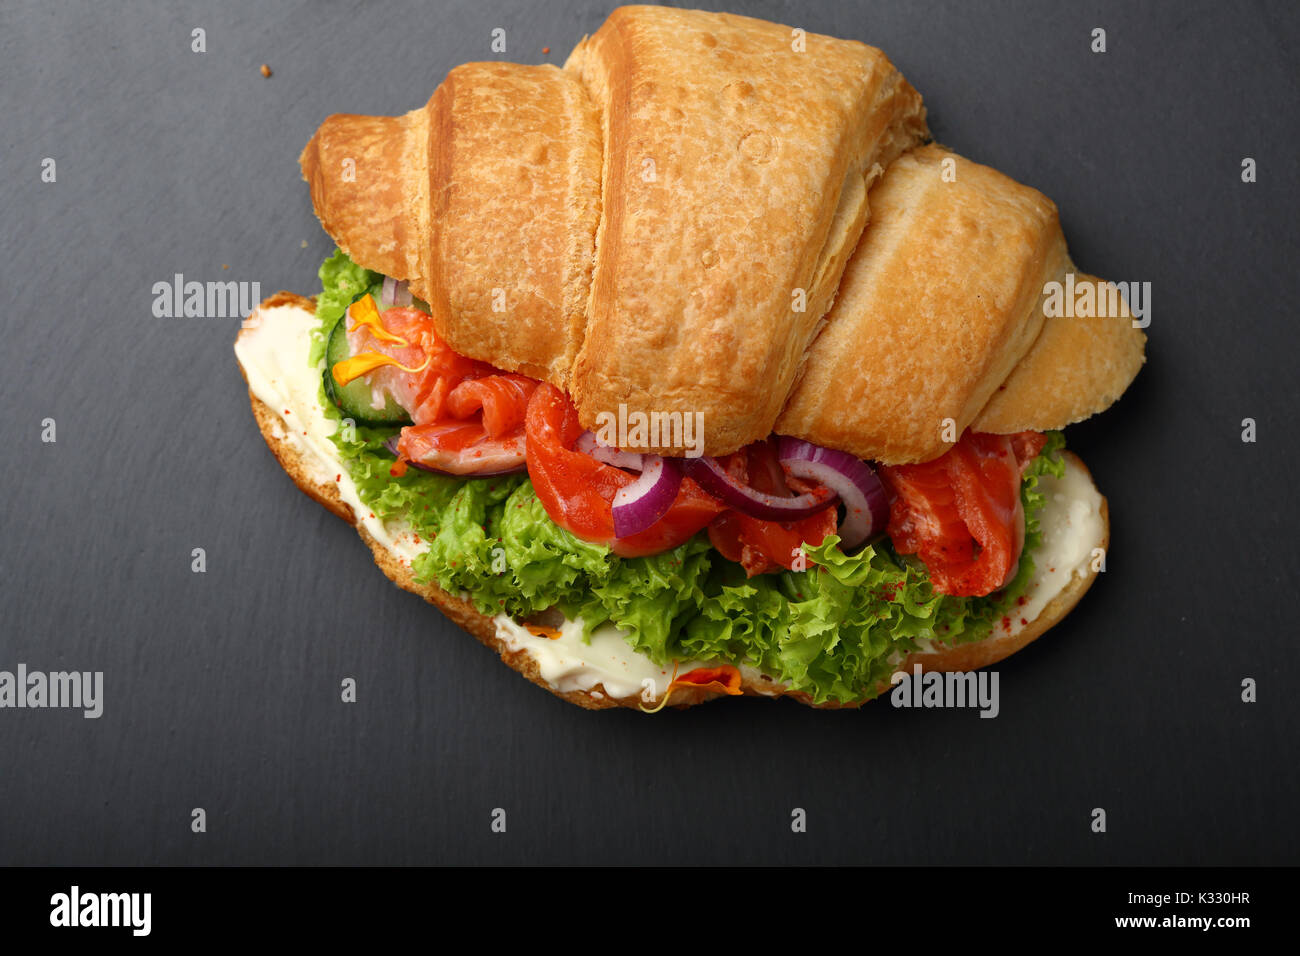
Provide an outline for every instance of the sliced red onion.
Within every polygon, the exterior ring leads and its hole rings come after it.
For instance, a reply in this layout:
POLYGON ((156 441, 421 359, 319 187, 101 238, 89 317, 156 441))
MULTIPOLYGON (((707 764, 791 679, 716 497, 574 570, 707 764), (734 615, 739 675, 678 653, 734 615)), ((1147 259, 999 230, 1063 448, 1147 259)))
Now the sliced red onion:
POLYGON ((412 302, 412 297, 406 280, 396 280, 391 277, 384 277, 380 304, 382 308, 397 306, 410 306, 412 302))
POLYGON ((845 515, 838 532, 845 552, 855 548, 886 527, 889 516, 888 496, 880 480, 869 465, 848 453, 819 446, 803 440, 789 437, 780 437, 777 455, 783 467, 792 475, 815 481, 832 489, 838 494, 845 507, 845 515))
POLYGON ((675 500, 683 476, 675 461, 654 455, 643 455, 643 471, 639 478, 616 493, 612 505, 614 537, 625 538, 648 529, 667 512, 675 500))
MULTIPOLYGON (((489 478, 522 473, 526 471, 526 463, 522 462, 517 466, 493 471, 484 471, 467 473, 453 472, 441 469, 412 460, 408 460, 409 466, 418 470, 433 474, 459 478, 489 478)), ((397 447, 399 436, 392 436, 384 442, 384 448, 396 457, 399 455, 397 447)))
POLYGON ((809 492, 795 497, 785 497, 764 493, 738 482, 712 457, 703 457, 684 460, 687 474, 704 489, 729 507, 749 516, 765 520, 784 521, 800 520, 832 506, 838 500, 834 494, 809 492))
POLYGON ((634 471, 644 471, 643 454, 622 451, 616 448, 600 444, 594 432, 586 431, 577 440, 574 446, 575 450, 579 451, 601 462, 634 471))

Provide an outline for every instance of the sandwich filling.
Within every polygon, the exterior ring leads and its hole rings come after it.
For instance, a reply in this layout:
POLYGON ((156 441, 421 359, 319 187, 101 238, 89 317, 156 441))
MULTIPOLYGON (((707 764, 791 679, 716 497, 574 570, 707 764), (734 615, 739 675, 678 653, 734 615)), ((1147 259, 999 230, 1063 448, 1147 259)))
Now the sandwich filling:
POLYGON ((236 347, 254 393, 280 415, 287 434, 310 454, 374 538, 410 567, 416 580, 466 597, 497 622, 498 636, 512 649, 529 651, 544 678, 561 691, 602 687, 618 698, 683 684, 738 694, 741 675, 757 674, 819 702, 853 703, 875 696, 908 652, 1017 632, 1086 564, 1087 555, 1056 556, 1042 569, 1036 564, 1046 531, 1056 552, 1100 539, 1086 523, 1099 520, 1093 488, 1061 514, 1048 507, 1041 483, 1068 481, 1061 434, 967 435, 945 457, 923 465, 873 469, 867 462, 838 462, 833 451, 774 438, 703 466, 608 448, 582 432, 563 391, 458 355, 436 340, 418 302, 407 302, 391 281, 357 266, 339 251, 322 265, 316 316, 291 308, 296 318, 256 315, 263 328, 236 347))

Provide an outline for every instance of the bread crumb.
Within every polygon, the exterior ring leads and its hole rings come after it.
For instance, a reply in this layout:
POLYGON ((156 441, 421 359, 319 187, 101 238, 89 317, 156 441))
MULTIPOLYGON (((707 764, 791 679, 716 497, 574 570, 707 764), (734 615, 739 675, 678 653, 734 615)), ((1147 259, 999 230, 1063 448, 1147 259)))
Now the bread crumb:
POLYGON ((227 270, 229 269, 229 265, 227 264, 223 264, 222 267, 223 270, 227 270))
POLYGON ((550 48, 551 47, 547 46, 542 48, 542 53, 547 56, 550 52, 550 48))
POLYGON ((261 73, 264 78, 268 78, 272 76, 272 72, 269 66, 265 63, 261 65, 260 70, 261 73))
POLYGON ((308 241, 304 239, 304 240, 301 241, 301 248, 305 248, 304 249, 308 247, 308 241))

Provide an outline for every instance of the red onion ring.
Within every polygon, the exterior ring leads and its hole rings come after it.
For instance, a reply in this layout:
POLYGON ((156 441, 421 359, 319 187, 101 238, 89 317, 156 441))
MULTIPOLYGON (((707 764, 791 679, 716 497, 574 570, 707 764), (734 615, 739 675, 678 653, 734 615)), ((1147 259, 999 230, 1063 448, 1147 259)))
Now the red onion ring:
POLYGON ((386 276, 383 281, 380 304, 381 308, 387 308, 395 306, 409 306, 413 303, 406 279, 400 281, 386 276))
POLYGON ((675 501, 682 478, 681 471, 675 461, 654 455, 643 455, 643 472, 637 480, 621 489, 615 494, 612 505, 613 527, 615 538, 625 538, 645 530, 661 519, 675 501))
POLYGON ((889 518, 888 496, 880 480, 869 465, 848 453, 816 445, 801 439, 781 436, 778 446, 778 458, 783 468, 793 475, 815 481, 834 490, 844 504, 845 515, 839 529, 843 550, 849 551, 885 529, 889 518))
POLYGON ((796 497, 782 497, 761 492, 741 484, 729 475, 715 458, 705 457, 684 460, 687 474, 707 492, 720 500, 729 507, 744 514, 765 520, 784 521, 801 520, 834 505, 838 500, 835 494, 810 492, 796 497))

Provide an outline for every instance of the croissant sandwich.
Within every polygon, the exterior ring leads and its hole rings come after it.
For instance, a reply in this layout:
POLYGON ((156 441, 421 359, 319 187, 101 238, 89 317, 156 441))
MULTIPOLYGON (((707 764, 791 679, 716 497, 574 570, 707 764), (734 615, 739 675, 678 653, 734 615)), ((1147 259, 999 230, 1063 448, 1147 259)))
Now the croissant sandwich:
POLYGON ((472 62, 452 69, 425 106, 398 117, 331 115, 299 157, 316 213, 339 249, 323 263, 315 300, 281 292, 255 308, 235 344, 262 436, 298 487, 356 527, 383 571, 402 588, 423 596, 533 682, 584 708, 685 706, 721 696, 788 696, 818 707, 856 706, 888 690, 898 674, 977 670, 1030 643, 1072 609, 1102 566, 1109 533, 1107 506, 1080 459, 1063 450, 1062 428, 1112 405, 1143 365, 1145 337, 1116 286, 1076 272, 1053 203, 1042 194, 931 142, 921 98, 879 49, 741 16, 647 6, 621 7, 561 67, 472 62))

